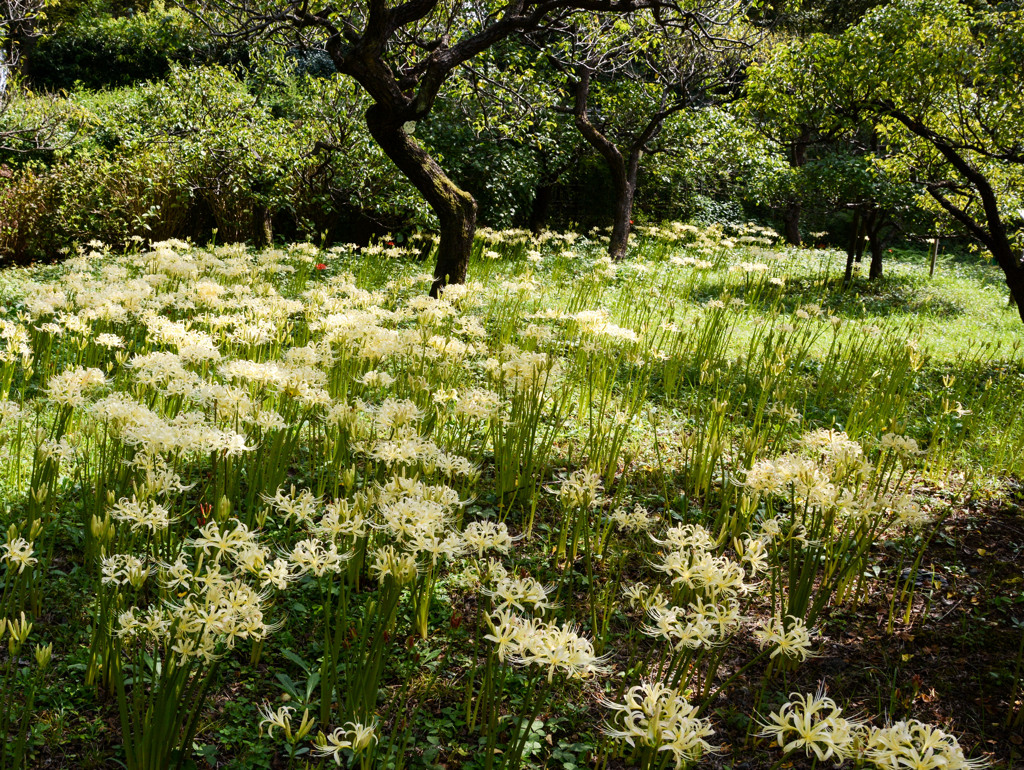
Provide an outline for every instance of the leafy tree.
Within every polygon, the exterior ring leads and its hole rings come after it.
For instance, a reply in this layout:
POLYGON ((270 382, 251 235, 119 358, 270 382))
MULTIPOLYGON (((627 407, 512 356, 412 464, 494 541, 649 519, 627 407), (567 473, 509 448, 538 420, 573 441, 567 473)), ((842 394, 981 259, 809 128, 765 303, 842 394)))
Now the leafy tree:
POLYGON ((196 64, 212 59, 213 44, 189 15, 176 8, 164 8, 162 3, 154 3, 150 10, 117 16, 108 9, 87 7, 60 9, 66 17, 52 23, 50 31, 32 46, 27 56, 27 76, 33 88, 48 91, 70 90, 84 88, 97 89, 128 85, 136 82, 166 77, 173 63, 196 64))
POLYGON ((553 110, 558 83, 546 61, 516 36, 490 48, 455 72, 446 87, 446 98, 440 100, 429 118, 417 124, 416 135, 435 157, 443 157, 452 178, 478 201, 480 222, 495 227, 511 227, 527 224, 538 230, 547 223, 553 189, 562 174, 571 168, 581 155, 581 140, 563 116, 553 110))
POLYGON ((867 12, 862 21, 835 38, 817 34, 793 49, 794 71, 802 74, 806 102, 817 106, 819 115, 836 122, 870 119, 881 141, 897 152, 885 162, 888 172, 906 179, 928 194, 948 216, 984 245, 1002 271, 1024 321, 1024 266, 1019 255, 1024 238, 1024 102, 1024 13, 1010 5, 1010 10, 974 9, 955 0, 896 0, 867 12))
POLYGON ((899 176, 889 172, 886 150, 879 142, 869 139, 832 145, 802 169, 803 189, 813 192, 820 204, 834 211, 849 211, 853 213, 844 279, 844 285, 849 285, 853 278, 854 263, 860 261, 865 239, 870 252, 869 280, 880 278, 883 273, 883 258, 886 247, 902 234, 913 229, 931 230, 931 219, 918 204, 918 194, 914 187, 899 176))
POLYGON ((440 236, 431 294, 436 295, 447 282, 464 282, 476 224, 477 206, 472 196, 457 185, 414 136, 414 125, 428 116, 455 70, 500 42, 516 34, 561 20, 579 10, 619 15, 645 8, 675 6, 674 0, 404 0, 357 0, 338 7, 313 8, 304 0, 289 0, 283 3, 266 0, 207 0, 197 14, 204 22, 229 36, 246 40, 271 35, 306 48, 325 50, 339 72, 355 80, 374 101, 365 114, 368 131, 384 152, 428 202, 439 220, 440 236))
POLYGON ((733 96, 743 63, 743 56, 756 38, 744 22, 750 3, 709 1, 689 4, 684 12, 668 16, 655 9, 617 18, 595 15, 577 16, 561 29, 562 42, 551 50, 551 58, 568 79, 567 94, 576 128, 605 161, 610 172, 615 194, 615 206, 609 248, 611 258, 623 259, 628 243, 641 159, 652 147, 668 119, 684 110, 721 102, 733 96))
POLYGON ((859 262, 865 236, 868 240, 872 256, 869 276, 872 280, 882 275, 882 256, 887 243, 903 230, 903 225, 914 206, 915 192, 899 174, 893 174, 884 162, 892 151, 882 139, 871 116, 854 112, 838 114, 815 97, 820 82, 818 70, 807 66, 804 56, 812 43, 795 39, 776 46, 769 56, 749 69, 740 111, 787 156, 789 171, 778 178, 773 203, 782 216, 787 242, 801 243, 801 220, 806 210, 851 211, 853 217, 844 284, 852 280, 854 261, 859 262))
POLYGON ((806 193, 808 177, 804 167, 822 145, 834 144, 842 136, 849 138, 856 133, 856 126, 851 127, 849 121, 837 121, 832 113, 823 113, 818 103, 812 98, 813 74, 804 68, 799 56, 805 49, 804 42, 800 38, 778 42, 765 59, 749 68, 744 86, 744 97, 739 109, 784 156, 788 165, 788 172, 780 175, 774 181, 772 203, 782 219, 782 232, 787 242, 795 246, 802 243, 801 222, 808 197, 806 193))
POLYGON ((48 4, 47 0, 0 0, 0 99, 7 94, 12 71, 18 64, 23 47, 39 35, 38 25, 45 17, 45 9, 48 4))
MULTIPOLYGON (((237 240, 266 243, 274 236, 363 241, 407 224, 425 225, 427 215, 422 200, 393 168, 367 132, 361 116, 369 100, 352 81, 339 78, 320 80, 294 73, 293 62, 282 57, 259 57, 249 72, 218 67, 174 68, 169 79, 111 91, 78 94, 55 104, 65 115, 55 123, 59 135, 76 135, 75 141, 52 150, 43 159, 28 152, 29 136, 19 138, 20 154, 9 153, 0 191, 0 258, 29 259, 51 254, 94 238, 120 246, 136 235, 154 240, 170 238, 208 238, 215 227, 220 241, 237 240)), ((50 109, 50 100, 40 99, 38 108, 21 98, 0 121, 0 131, 14 130, 16 118, 24 124, 38 111, 50 109)))

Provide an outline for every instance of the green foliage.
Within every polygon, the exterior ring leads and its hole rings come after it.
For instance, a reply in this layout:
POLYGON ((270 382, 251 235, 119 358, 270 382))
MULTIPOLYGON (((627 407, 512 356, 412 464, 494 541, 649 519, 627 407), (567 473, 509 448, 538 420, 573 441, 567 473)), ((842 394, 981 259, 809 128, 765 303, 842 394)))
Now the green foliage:
POLYGON ((8 169, 0 191, 0 254, 19 259, 39 258, 90 239, 121 245, 133 238, 162 239, 171 237, 207 239, 215 229, 219 240, 268 243, 276 230, 313 239, 342 237, 361 227, 366 235, 424 221, 421 205, 366 133, 360 118, 364 104, 348 81, 295 76, 288 61, 263 61, 243 80, 224 67, 173 68, 167 79, 117 91, 78 95, 70 104, 67 132, 78 131, 79 140, 63 150, 8 169))
POLYGON ((173 64, 200 61, 208 56, 211 46, 187 13, 177 8, 166 8, 162 2, 155 2, 146 12, 110 15, 97 8, 87 7, 80 10, 78 17, 62 25, 36 43, 29 53, 31 80, 35 87, 47 90, 60 90, 82 87, 89 88, 116 87, 165 76, 173 64))
POLYGON ((916 198, 913 190, 937 193, 974 220, 984 221, 976 184, 938 148, 943 144, 988 181, 996 191, 1001 211, 1013 223, 1021 206, 1021 162, 1018 139, 1024 132, 1024 102, 1020 98, 1022 15, 1019 11, 974 10, 953 0, 901 0, 871 9, 860 22, 836 37, 818 34, 777 47, 768 61, 752 69, 747 87, 749 110, 783 142, 792 140, 810 127, 823 136, 849 136, 867 123, 884 150, 845 168, 847 195, 866 193, 892 204, 916 198))

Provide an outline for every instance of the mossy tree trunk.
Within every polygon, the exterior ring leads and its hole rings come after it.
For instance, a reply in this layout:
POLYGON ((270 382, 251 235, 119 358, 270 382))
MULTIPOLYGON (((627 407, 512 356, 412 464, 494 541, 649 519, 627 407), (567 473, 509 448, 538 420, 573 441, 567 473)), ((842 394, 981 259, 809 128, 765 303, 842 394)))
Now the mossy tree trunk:
POLYGON ((367 109, 366 120, 370 134, 389 158, 423 196, 437 216, 440 224, 440 238, 430 295, 436 297, 446 284, 465 282, 475 233, 477 206, 472 196, 457 186, 437 163, 406 129, 406 123, 378 103, 367 109))

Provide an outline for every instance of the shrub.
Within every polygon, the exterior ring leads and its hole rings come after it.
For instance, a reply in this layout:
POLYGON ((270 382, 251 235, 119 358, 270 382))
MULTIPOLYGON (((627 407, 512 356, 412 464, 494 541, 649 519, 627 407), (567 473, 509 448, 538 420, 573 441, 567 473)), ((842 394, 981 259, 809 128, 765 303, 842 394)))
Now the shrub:
POLYGON ((78 87, 94 89, 113 86, 121 86, 165 76, 173 63, 186 63, 206 59, 212 51, 210 44, 194 27, 189 16, 179 9, 166 9, 162 3, 155 3, 148 12, 117 17, 80 11, 80 17, 60 27, 51 35, 40 40, 30 52, 30 73, 33 84, 38 88, 49 90, 66 90, 78 87))
POLYGON ((61 130, 79 138, 63 151, 47 153, 28 164, 13 157, 0 182, 0 258, 23 260, 42 257, 94 238, 117 246, 136 236, 152 240, 189 237, 206 241, 216 228, 218 240, 269 244, 277 227, 291 237, 338 240, 361 234, 362 239, 404 226, 426 224, 425 206, 370 138, 361 120, 365 105, 352 84, 341 79, 291 75, 293 66, 283 61, 259 64, 244 80, 219 65, 196 68, 173 67, 168 79, 115 91, 78 95, 61 130))

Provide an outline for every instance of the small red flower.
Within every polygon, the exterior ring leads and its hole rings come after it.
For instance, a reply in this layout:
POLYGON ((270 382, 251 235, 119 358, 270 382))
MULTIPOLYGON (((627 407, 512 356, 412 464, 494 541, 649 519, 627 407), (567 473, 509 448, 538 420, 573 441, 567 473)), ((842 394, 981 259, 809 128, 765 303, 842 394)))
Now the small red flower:
POLYGON ((387 241, 387 246, 392 247, 396 246, 395 245, 395 242, 393 241, 387 241))
POLYGON ((318 270, 323 270, 327 268, 327 265, 323 263, 317 263, 316 268, 318 270))
POLYGON ((197 525, 202 526, 206 524, 208 516, 212 514, 213 510, 212 504, 200 503, 198 507, 198 512, 196 515, 196 521, 197 525))

